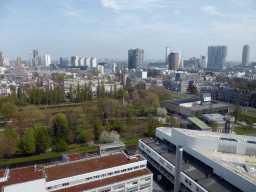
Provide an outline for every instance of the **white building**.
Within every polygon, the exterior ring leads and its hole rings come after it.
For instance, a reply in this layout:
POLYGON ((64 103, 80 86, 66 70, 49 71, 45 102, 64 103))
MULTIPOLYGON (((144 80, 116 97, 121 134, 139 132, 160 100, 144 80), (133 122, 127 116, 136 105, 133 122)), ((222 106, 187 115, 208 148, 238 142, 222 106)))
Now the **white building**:
POLYGON ((97 59, 95 58, 91 58, 91 63, 90 67, 92 68, 96 68, 97 66, 97 59))
POLYGON ((78 66, 79 61, 79 57, 77 56, 72 56, 71 59, 71 66, 78 66))
POLYGON ((42 58, 41 62, 42 66, 46 66, 44 67, 50 66, 51 62, 51 60, 50 55, 44 55, 42 58))
POLYGON ((98 70, 103 76, 104 72, 104 65, 98 65, 98 70))
POLYGON ((85 67, 86 65, 89 69, 91 65, 91 59, 89 58, 85 58, 85 67))
POLYGON ((9 66, 9 59, 8 58, 4 58, 3 63, 4 66, 9 66))
POLYGON ((256 190, 256 138, 248 136, 241 136, 229 134, 209 132, 206 133, 198 131, 184 129, 160 127, 156 129, 156 138, 148 138, 140 140, 139 145, 142 155, 155 167, 171 181, 174 182, 175 173, 176 155, 175 150, 177 146, 182 146, 184 150, 182 162, 182 170, 180 178, 180 190, 183 191, 204 192, 213 191, 218 191, 255 192, 256 190))
POLYGON ((85 66, 85 58, 80 58, 79 61, 79 66, 85 66))
POLYGON ((123 153, 117 153, 115 154, 101 156, 84 158, 81 154, 68 154, 64 163, 59 163, 54 165, 44 166, 38 166, 15 169, 8 169, 0 171, 1 176, 0 181, 0 186, 1 192, 46 192, 50 191, 63 192, 96 192, 119 191, 135 191, 152 192, 152 187, 153 175, 146 167, 147 161, 139 155, 129 157, 123 153))

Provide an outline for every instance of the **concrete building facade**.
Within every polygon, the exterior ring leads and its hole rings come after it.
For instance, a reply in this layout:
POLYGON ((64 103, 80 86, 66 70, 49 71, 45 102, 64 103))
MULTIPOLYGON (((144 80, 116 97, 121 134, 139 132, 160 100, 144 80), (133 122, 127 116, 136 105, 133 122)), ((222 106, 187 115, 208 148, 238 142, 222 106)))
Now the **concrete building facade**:
POLYGON ((0 52, 0 67, 3 67, 4 65, 4 56, 2 52, 0 52))
POLYGON ((72 56, 71 59, 71 66, 78 66, 79 61, 79 57, 77 56, 72 56))
POLYGON ((225 65, 225 59, 227 55, 227 46, 211 46, 209 47, 208 48, 208 60, 207 67, 208 69, 223 70, 223 66, 225 65))
POLYGON ((242 58, 242 66, 248 66, 249 60, 249 55, 250 49, 249 45, 244 45, 243 49, 242 58))
POLYGON ((141 70, 144 63, 144 50, 142 49, 137 49, 139 48, 135 49, 128 50, 128 69, 130 69, 141 70))
POLYGON ((68 66, 68 57, 60 57, 60 62, 61 66, 68 66))
POLYGON ((179 53, 170 53, 169 56, 169 70, 178 70, 179 68, 179 53))
POLYGON ((182 146, 184 150, 182 162, 182 168, 180 174, 180 190, 183 192, 187 191, 198 192, 220 191, 223 192, 254 192, 256 188, 256 179, 255 172, 256 165, 254 156, 256 155, 256 141, 255 137, 233 135, 229 134, 197 131, 184 129, 160 127, 156 129, 156 137, 152 138, 146 138, 139 141, 139 146, 141 153, 149 163, 162 173, 169 180, 174 183, 176 167, 176 155, 175 151, 178 146, 182 146))

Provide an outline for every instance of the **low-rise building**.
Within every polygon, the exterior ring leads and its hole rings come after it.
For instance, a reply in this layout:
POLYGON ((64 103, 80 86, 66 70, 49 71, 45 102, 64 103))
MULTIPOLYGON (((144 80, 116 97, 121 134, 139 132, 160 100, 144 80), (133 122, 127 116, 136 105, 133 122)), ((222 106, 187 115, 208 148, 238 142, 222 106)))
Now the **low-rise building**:
POLYGON ((50 191, 59 192, 97 192, 120 191, 130 191, 128 192, 136 191, 151 192, 152 188, 153 174, 146 168, 147 162, 142 156, 138 155, 128 156, 124 153, 117 153, 108 155, 100 156, 84 157, 80 154, 67 154, 63 163, 59 163, 54 165, 29 167, 14 169, 0 170, 0 188, 1 192, 46 192, 50 191))
POLYGON ((233 131, 235 118, 231 116, 224 116, 220 114, 202 114, 202 120, 208 123, 208 125, 211 121, 215 121, 217 123, 218 127, 217 126, 217 131, 223 133, 232 133, 233 131))
POLYGON ((255 137, 234 135, 221 133, 207 132, 175 128, 160 127, 156 129, 156 137, 146 138, 139 141, 139 146, 141 154, 148 160, 148 163, 158 170, 162 174, 171 182, 179 185, 178 187, 179 191, 185 192, 189 191, 196 192, 255 192, 256 188, 256 162, 255 158, 256 154, 256 141, 255 137), (179 175, 178 179, 175 175, 179 175))

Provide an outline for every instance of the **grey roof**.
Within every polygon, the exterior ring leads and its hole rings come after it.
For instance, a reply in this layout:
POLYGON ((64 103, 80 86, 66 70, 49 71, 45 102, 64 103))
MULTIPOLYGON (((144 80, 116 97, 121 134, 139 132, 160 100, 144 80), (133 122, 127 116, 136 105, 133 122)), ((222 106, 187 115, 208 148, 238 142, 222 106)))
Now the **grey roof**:
MULTIPOLYGON (((209 191, 210 191, 233 192, 231 191, 241 192, 241 190, 240 190, 226 181, 222 179, 216 175, 210 170, 196 162, 193 158, 188 156, 189 155, 183 155, 182 166, 182 172, 189 176, 191 178, 203 187, 209 191)), ((146 144, 152 149, 159 154, 164 158, 175 166, 176 160, 176 150, 175 146, 173 146, 166 144, 158 138, 158 143, 156 143, 154 139, 146 138, 141 140, 146 144)))
POLYGON ((216 113, 214 114, 202 114, 202 118, 203 117, 209 121, 217 121, 215 122, 225 121, 224 118, 224 116, 220 114, 216 113))
MULTIPOLYGON (((193 111, 195 111, 200 110, 198 111, 205 110, 209 110, 210 106, 211 105, 201 105, 197 106, 188 108, 193 111)), ((226 104, 216 103, 218 104, 213 104, 212 107, 214 109, 225 109, 229 107, 227 104, 226 104)))
POLYGON ((184 99, 172 100, 165 100, 165 102, 170 103, 177 105, 185 103, 195 102, 196 101, 200 101, 200 99, 198 98, 188 98, 184 99))

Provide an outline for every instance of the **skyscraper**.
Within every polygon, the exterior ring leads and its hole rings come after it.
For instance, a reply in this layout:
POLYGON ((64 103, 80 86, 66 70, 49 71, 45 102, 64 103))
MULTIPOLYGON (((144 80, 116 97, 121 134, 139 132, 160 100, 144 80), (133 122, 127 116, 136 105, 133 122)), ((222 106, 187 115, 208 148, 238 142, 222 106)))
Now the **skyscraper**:
POLYGON ((249 60, 249 53, 250 49, 249 45, 245 45, 243 46, 242 61, 242 66, 248 66, 249 60))
POLYGON ((79 58, 78 56, 72 56, 71 59, 71 66, 78 66, 79 58))
POLYGON ((87 66, 87 68, 90 68, 90 58, 85 58, 85 66, 87 66))
POLYGON ((170 53, 169 56, 169 70, 178 70, 179 68, 179 53, 170 53))
POLYGON ((51 64, 51 60, 50 55, 44 55, 42 58, 41 62, 42 66, 46 66, 46 67, 50 65, 51 64))
POLYGON ((84 66, 85 65, 84 61, 85 63, 85 58, 80 58, 79 61, 79 66, 84 66))
POLYGON ((4 53, 0 52, 0 67, 3 67, 4 63, 4 59, 3 54, 4 53))
POLYGON ((171 52, 171 48, 170 47, 166 47, 166 54, 165 61, 167 66, 169 63, 169 55, 171 52))
POLYGON ((60 57, 60 62, 61 66, 68 66, 68 57, 60 57))
POLYGON ((34 67, 39 65, 39 59, 38 50, 33 50, 33 55, 32 62, 32 66, 34 66, 34 67))
POLYGON ((208 59, 207 68, 210 69, 218 69, 222 70, 225 63, 225 59, 227 55, 227 46, 211 46, 209 47, 208 48, 208 59))
POLYGON ((131 69, 141 70, 144 62, 144 50, 142 49, 137 49, 139 48, 135 49, 128 50, 128 68, 131 69))
POLYGON ((95 58, 91 58, 91 62, 90 67, 92 68, 96 68, 97 66, 97 59, 95 58))
POLYGON ((21 58, 19 57, 17 57, 17 66, 21 66, 21 58))

